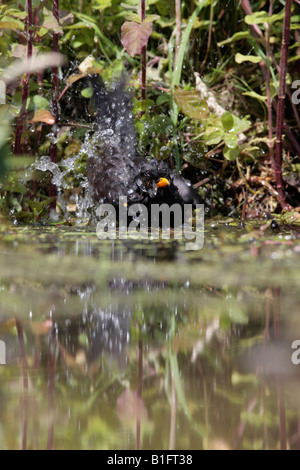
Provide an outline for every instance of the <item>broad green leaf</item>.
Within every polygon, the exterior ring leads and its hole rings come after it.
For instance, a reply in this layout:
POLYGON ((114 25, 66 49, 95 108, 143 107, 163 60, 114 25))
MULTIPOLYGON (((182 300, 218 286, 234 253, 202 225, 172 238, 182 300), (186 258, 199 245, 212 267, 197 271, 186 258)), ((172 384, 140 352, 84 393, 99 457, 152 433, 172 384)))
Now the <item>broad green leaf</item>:
POLYGON ((246 62, 259 63, 261 60, 261 58, 257 56, 249 55, 244 55, 240 53, 237 53, 235 56, 235 61, 239 64, 244 63, 242 62, 246 62))
POLYGON ((236 135, 237 134, 231 133, 226 133, 224 136, 224 140, 228 148, 233 149, 237 147, 238 143, 238 139, 236 135))
POLYGON ((92 87, 88 87, 86 88, 81 91, 81 95, 86 98, 91 98, 93 94, 93 90, 92 87))
POLYGON ((35 159, 34 157, 24 156, 19 155, 17 156, 9 156, 9 157, 6 162, 7 166, 10 170, 15 170, 19 172, 20 170, 25 168, 35 163, 35 159))
POLYGON ((151 126, 152 130, 158 134, 165 134, 172 131, 173 125, 171 119, 167 116, 162 115, 158 115, 153 118, 151 122, 151 126))
POLYGON ((12 17, 18 18, 22 20, 24 20, 28 15, 27 11, 21 11, 13 9, 9 9, 11 10, 6 10, 6 14, 9 15, 14 16, 12 17))
POLYGON ((9 21, 1 21, 0 24, 0 29, 5 29, 15 31, 19 31, 19 30, 23 31, 24 30, 24 26, 23 23, 15 20, 11 20, 9 21))
POLYGON ((236 158, 238 158, 240 153, 239 148, 239 147, 230 148, 226 145, 223 151, 223 154, 226 159, 232 161, 236 160, 236 158))
POLYGON ((208 106, 206 101, 201 98, 199 93, 195 90, 183 90, 177 87, 173 95, 176 103, 180 108, 182 113, 193 119, 203 119, 209 115, 209 111, 208 106))
POLYGON ((224 133, 222 129, 216 129, 208 135, 205 139, 205 143, 208 145, 216 145, 220 143, 222 141, 224 137, 224 133))
POLYGON ((169 95, 165 93, 161 93, 163 94, 159 95, 156 101, 156 104, 159 106, 167 102, 169 103, 170 101, 170 95, 169 95))
POLYGON ((147 99, 143 100, 139 100, 140 110, 141 111, 147 111, 154 105, 154 101, 150 99, 147 99))
POLYGON ((247 119, 247 117, 242 118, 236 117, 238 116, 233 115, 234 119, 234 125, 231 131, 235 133, 235 134, 239 134, 240 132, 244 132, 250 128, 251 126, 251 121, 247 119))
POLYGON ((33 101, 35 105, 38 109, 48 109, 49 107, 49 102, 45 97, 38 95, 36 95, 33 97, 33 101))
POLYGON ((234 124, 234 118, 232 114, 228 112, 225 112, 222 116, 221 121, 222 119, 222 124, 225 131, 230 131, 232 128, 234 124))

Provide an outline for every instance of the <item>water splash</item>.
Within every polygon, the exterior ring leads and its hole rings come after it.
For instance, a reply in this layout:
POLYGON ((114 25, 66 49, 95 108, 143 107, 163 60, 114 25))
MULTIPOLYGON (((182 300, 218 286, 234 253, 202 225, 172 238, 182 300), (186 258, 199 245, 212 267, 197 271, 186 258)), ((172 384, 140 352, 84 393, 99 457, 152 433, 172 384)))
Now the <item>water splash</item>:
MULTIPOLYGON (((89 134, 86 135, 79 152, 69 157, 63 159, 57 163, 52 162, 49 156, 41 156, 33 166, 34 169, 44 172, 49 172, 52 174, 51 183, 57 188, 57 203, 63 218, 70 218, 71 212, 74 214, 74 221, 76 225, 85 225, 94 219, 93 213, 94 203, 90 186, 87 177, 82 171, 78 171, 78 168, 83 165, 85 159, 95 154, 95 149, 99 144, 99 133, 96 132, 91 139, 89 134), (82 191, 76 191, 67 198, 65 196, 66 190, 72 190, 75 188, 82 188, 82 191)), ((52 215, 52 219, 56 217, 52 215)))

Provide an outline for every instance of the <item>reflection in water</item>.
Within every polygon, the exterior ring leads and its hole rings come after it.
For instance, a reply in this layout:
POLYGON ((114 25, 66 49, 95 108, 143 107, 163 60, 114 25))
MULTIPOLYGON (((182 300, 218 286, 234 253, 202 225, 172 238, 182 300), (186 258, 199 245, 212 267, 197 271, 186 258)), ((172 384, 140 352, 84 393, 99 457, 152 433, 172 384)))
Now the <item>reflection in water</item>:
MULTIPOLYGON (((159 255, 159 246, 129 249, 128 245, 114 245, 110 253, 110 263, 124 263, 124 270, 108 276, 105 267, 106 254, 100 248, 76 241, 64 251, 61 246, 59 256, 49 244, 39 253, 40 257, 51 255, 47 262, 53 269, 51 276, 41 270, 34 280, 30 268, 27 276, 19 259, 15 259, 10 277, 8 269, 1 278, 0 323, 0 340, 5 342, 7 364, 0 366, 0 448, 29 449, 195 449, 300 448, 299 402, 298 398, 299 374, 297 366, 291 362, 293 340, 298 339, 298 289, 287 292, 271 285, 258 285, 196 283, 189 279, 164 278, 162 269, 164 265, 159 255), (74 255, 74 248, 80 261, 78 272, 79 280, 70 279, 72 275, 65 251, 74 255), (135 270, 135 256, 146 261, 136 276, 128 276, 128 266, 135 270), (150 274, 149 261, 157 266, 156 277, 150 274), (99 264, 89 264, 90 258, 99 264)), ((172 269, 177 269, 184 260, 178 250, 172 257, 172 269)), ((162 247, 164 263, 167 251, 162 247)))

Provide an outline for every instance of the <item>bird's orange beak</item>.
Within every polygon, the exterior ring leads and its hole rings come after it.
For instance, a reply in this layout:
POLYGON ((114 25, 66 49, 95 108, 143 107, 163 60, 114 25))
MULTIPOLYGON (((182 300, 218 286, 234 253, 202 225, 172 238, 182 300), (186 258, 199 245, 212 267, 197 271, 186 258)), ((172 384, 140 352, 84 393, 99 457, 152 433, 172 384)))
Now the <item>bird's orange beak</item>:
POLYGON ((169 180, 163 177, 161 178, 160 178, 157 184, 157 187, 160 188, 165 187, 169 185, 169 180))

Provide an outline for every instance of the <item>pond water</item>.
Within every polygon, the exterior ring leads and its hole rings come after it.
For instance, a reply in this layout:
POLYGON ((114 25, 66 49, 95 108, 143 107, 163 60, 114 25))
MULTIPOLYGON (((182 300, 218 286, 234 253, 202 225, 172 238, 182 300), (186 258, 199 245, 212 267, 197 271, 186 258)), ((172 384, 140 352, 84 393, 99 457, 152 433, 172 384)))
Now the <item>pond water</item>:
POLYGON ((297 229, 288 227, 274 233, 268 223, 241 224, 228 218, 222 221, 208 221, 205 225, 205 243, 201 250, 187 251, 180 241, 98 240, 94 230, 59 227, 12 227, 3 229, 0 240, 0 449, 148 449, 152 450, 201 449, 298 449, 300 445, 300 357, 297 353, 300 342, 300 237, 297 229))

